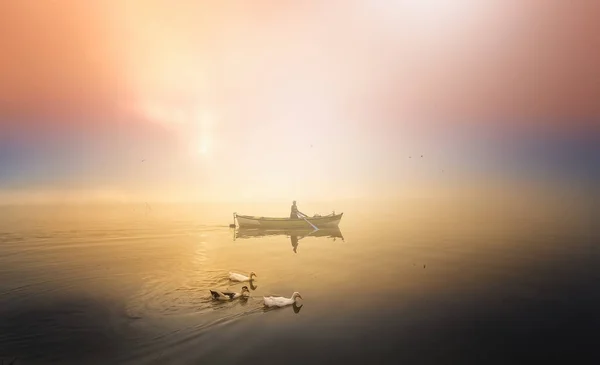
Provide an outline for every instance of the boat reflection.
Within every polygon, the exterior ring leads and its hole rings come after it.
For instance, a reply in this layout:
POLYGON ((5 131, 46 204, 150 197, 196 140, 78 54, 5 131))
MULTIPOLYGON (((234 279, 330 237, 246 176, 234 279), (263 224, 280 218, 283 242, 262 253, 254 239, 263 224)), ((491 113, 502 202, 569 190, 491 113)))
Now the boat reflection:
POLYGON ((294 252, 297 252, 298 245, 300 240, 306 237, 319 237, 332 238, 334 242, 338 238, 344 241, 344 238, 338 226, 334 228, 325 228, 317 230, 305 229, 287 229, 283 230, 252 228, 239 228, 234 231, 234 240, 239 239, 260 238, 270 236, 286 236, 290 238, 291 243, 294 252))

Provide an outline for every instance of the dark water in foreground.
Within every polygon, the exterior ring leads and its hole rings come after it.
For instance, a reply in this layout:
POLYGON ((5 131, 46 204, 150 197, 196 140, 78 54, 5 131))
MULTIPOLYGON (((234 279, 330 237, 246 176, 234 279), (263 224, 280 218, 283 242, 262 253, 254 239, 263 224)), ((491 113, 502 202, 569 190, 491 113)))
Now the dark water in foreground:
POLYGON ((68 213, 45 208, 2 208, 0 228, 0 360, 17 357, 17 364, 233 364, 276 363, 299 364, 336 363, 436 364, 447 363, 526 364, 556 361, 563 363, 599 363, 600 354, 600 259, 598 231, 585 214, 473 211, 468 214, 449 208, 398 209, 385 212, 354 211, 345 209, 339 232, 328 232, 295 240, 287 235, 253 236, 243 232, 236 239, 226 217, 201 211, 197 215, 154 207, 150 210, 115 207, 89 213, 86 209, 68 213), (227 271, 257 272, 249 301, 211 302, 208 288, 240 289, 242 285, 228 282, 227 271), (296 290, 305 298, 294 307, 264 311, 261 296, 271 294, 289 296, 296 290))

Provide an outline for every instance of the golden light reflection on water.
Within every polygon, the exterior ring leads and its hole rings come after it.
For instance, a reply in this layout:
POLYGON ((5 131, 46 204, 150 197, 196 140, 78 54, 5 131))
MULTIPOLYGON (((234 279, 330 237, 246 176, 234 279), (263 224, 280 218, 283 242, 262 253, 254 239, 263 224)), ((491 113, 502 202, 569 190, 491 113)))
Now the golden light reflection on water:
MULTIPOLYGON (((513 282, 512 295, 527 297, 539 289, 539 273, 590 253, 585 216, 578 209, 544 210, 535 205, 485 204, 467 201, 457 204, 407 201, 403 204, 342 206, 344 216, 338 229, 287 231, 266 231, 229 228, 232 206, 182 207, 152 205, 152 212, 134 210, 131 206, 81 207, 57 214, 55 208, 4 208, 1 228, 0 303, 6 310, 80 294, 103 299, 120 307, 131 328, 147 334, 131 345, 140 357, 153 356, 157 350, 148 348, 158 337, 164 340, 155 344, 160 348, 177 347, 182 337, 163 337, 170 332, 189 339, 224 323, 242 323, 245 318, 263 313, 262 296, 277 295, 289 297, 295 290, 303 294, 298 307, 269 313, 279 319, 289 313, 315 320, 321 317, 391 307, 404 308, 416 300, 445 292, 463 295, 486 291, 502 282, 513 282), (258 278, 250 284, 249 300, 218 303, 211 300, 209 289, 240 291, 242 284, 228 280, 228 271, 243 273, 256 272, 258 278)), ((273 206, 263 210, 247 206, 249 214, 287 209, 273 206)))

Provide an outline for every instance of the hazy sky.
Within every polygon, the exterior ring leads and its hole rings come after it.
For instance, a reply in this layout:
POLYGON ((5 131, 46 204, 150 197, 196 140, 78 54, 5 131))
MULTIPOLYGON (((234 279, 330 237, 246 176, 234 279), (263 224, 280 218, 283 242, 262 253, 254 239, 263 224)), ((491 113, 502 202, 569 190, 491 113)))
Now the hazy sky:
POLYGON ((73 199, 208 200, 320 199, 394 195, 403 189, 474 179, 541 181, 597 178, 600 160, 600 2, 551 0, 277 1, 138 1, 20 0, 0 3, 0 202, 73 199))

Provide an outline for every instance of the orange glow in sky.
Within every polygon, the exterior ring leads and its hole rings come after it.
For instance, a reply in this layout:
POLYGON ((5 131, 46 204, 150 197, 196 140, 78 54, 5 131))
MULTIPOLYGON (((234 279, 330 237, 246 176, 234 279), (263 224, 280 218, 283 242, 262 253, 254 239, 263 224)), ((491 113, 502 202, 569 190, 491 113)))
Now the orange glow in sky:
MULTIPOLYGON (((150 199, 240 200, 350 198, 374 194, 397 194, 398 189, 440 181, 439 171, 464 165, 470 152, 459 150, 478 128, 549 132, 598 130, 600 83, 600 39, 599 4, 585 1, 432 1, 318 1, 300 2, 184 1, 176 3, 156 0, 86 2, 73 0, 39 1, 4 1, 0 6, 0 137, 3 171, 0 175, 0 198, 19 200, 29 196, 47 197, 68 195, 150 199), (428 159, 419 166, 407 163, 407 156, 425 154, 428 159)), ((454 178, 467 179, 470 172, 461 170, 454 178)))

